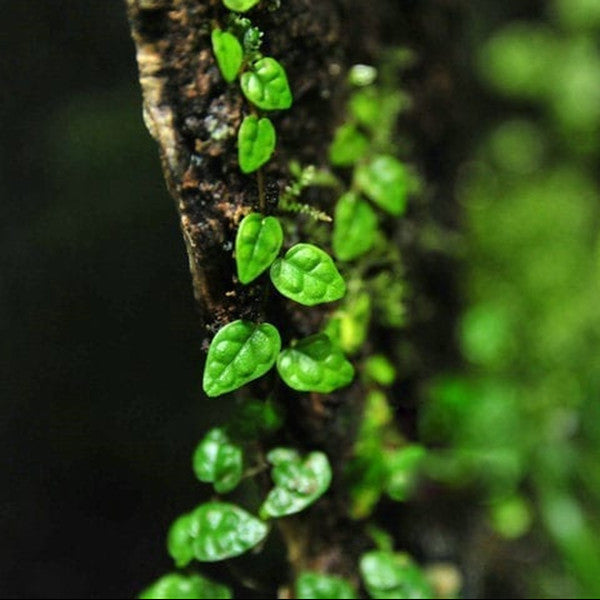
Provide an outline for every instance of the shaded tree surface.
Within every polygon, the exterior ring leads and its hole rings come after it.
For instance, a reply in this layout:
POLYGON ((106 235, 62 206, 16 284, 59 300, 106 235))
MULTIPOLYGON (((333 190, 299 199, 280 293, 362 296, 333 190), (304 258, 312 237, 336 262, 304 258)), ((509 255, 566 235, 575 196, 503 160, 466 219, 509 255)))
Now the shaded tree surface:
MULTIPOLYGON (((302 0, 285 2, 275 10, 260 6, 252 13, 253 23, 266 33, 264 51, 284 62, 294 91, 294 108, 273 118, 281 139, 276 156, 258 177, 242 175, 237 164, 236 134, 243 116, 241 94, 222 79, 210 47, 210 30, 215 23, 223 23, 227 12, 221 2, 129 0, 128 4, 144 99, 144 113, 147 126, 158 143, 167 184, 176 203, 187 248, 205 350, 212 336, 226 323, 241 318, 257 322, 268 316, 286 341, 311 334, 321 325, 329 309, 307 312, 294 303, 271 295, 265 303, 265 278, 248 287, 238 284, 231 253, 239 220, 251 210, 271 210, 289 181, 288 164, 291 159, 319 166, 325 164, 328 146, 345 110, 347 72, 353 62, 376 62, 383 47, 391 41, 414 48, 420 58, 405 82, 417 108, 407 118, 415 158, 435 186, 435 193, 396 228, 395 237, 407 259, 409 279, 418 290, 410 321, 415 329, 409 333, 419 366, 401 382, 398 391, 399 425, 413 436, 418 381, 436 371, 455 354, 451 336, 455 306, 453 264, 441 253, 430 253, 420 245, 418 233, 425 223, 456 224, 456 210, 451 191, 465 138, 457 133, 465 124, 460 101, 469 83, 457 89, 462 49, 456 46, 467 11, 462 2, 404 3, 380 2, 368 7, 362 2, 302 0), (260 185, 265 187, 267 206, 261 208, 260 185), (429 315, 418 314, 423 301, 429 308, 429 315), (385 23, 398 24, 392 31, 385 23)), ((295 573, 307 568, 340 573, 355 579, 358 559, 369 543, 362 526, 348 519, 343 473, 354 441, 364 393, 359 383, 332 395, 299 395, 277 387, 276 397, 288 407, 289 424, 280 441, 308 449, 323 448, 333 462, 335 488, 307 516, 285 520, 281 529, 295 573)), ((367 346, 396 351, 388 331, 375 329, 367 346)), ((332 194, 328 190, 312 194, 311 203, 332 212, 332 194)), ((274 379, 268 378, 253 386, 257 397, 269 393, 274 379)), ((424 525, 419 523, 419 535, 423 537, 424 525)), ((420 554, 429 549, 413 548, 420 554)))

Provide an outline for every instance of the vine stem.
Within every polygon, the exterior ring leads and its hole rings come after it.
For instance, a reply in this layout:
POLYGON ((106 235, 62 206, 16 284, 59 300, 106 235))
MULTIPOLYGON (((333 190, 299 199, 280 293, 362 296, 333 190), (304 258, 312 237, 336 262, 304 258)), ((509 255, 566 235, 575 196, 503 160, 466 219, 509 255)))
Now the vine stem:
POLYGON ((261 213, 264 213, 266 206, 265 188, 264 179, 264 175, 261 167, 257 172, 257 179, 259 199, 259 204, 261 213))

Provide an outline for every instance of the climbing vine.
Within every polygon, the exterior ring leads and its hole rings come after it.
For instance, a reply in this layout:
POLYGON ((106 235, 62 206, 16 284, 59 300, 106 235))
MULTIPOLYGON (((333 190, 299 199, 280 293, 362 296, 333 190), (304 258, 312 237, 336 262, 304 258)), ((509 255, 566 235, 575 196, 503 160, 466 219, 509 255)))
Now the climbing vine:
MULTIPOLYGON (((245 112, 237 133, 238 168, 246 176, 256 178, 260 211, 247 212, 238 222, 233 253, 238 281, 244 287, 260 281, 266 294, 276 293, 304 307, 334 303, 325 324, 301 339, 285 340, 268 313, 265 320, 236 319, 220 328, 210 342, 203 374, 203 390, 210 399, 238 391, 275 368, 282 382, 297 393, 328 394, 352 384, 357 377, 365 395, 361 425, 344 474, 350 491, 350 518, 363 522, 375 548, 363 554, 356 567, 363 588, 373 598, 432 597, 434 583, 409 555, 395 551, 388 535, 369 519, 382 494, 401 502, 410 496, 425 448, 407 442, 394 425, 386 391, 396 380, 395 368, 385 355, 364 348, 372 322, 391 328, 403 327, 404 295, 402 261, 384 224, 405 214, 410 196, 420 190, 420 182, 414 171, 397 157, 392 128, 407 99, 378 76, 377 68, 358 64, 348 72, 349 99, 345 119, 336 130, 328 152, 329 164, 318 167, 291 161, 288 184, 275 203, 267 203, 263 170, 277 150, 277 131, 268 113, 291 109, 294 100, 284 64, 260 51, 266 35, 245 15, 259 0, 222 0, 231 12, 223 23, 215 23, 211 32, 212 51, 224 82, 232 86, 238 81, 245 112), (337 197, 332 218, 325 210, 302 200, 305 190, 317 186, 329 189, 337 197), (309 239, 300 239, 293 223, 299 213, 315 224, 306 228, 309 239)), ((216 497, 176 519, 168 532, 167 547, 177 569, 186 568, 192 561, 213 562, 234 558, 260 545, 268 536, 274 521, 306 510, 328 492, 334 475, 328 456, 317 448, 304 453, 293 447, 277 446, 257 453, 256 442, 280 428, 286 417, 274 397, 267 394, 265 401, 243 398, 229 423, 210 430, 199 443, 193 455, 193 470, 199 481, 213 486, 216 497), (247 478, 269 469, 272 483, 256 510, 222 499, 247 478)), ((170 573, 143 591, 141 598, 230 598, 231 590, 197 574, 170 573)), ((296 598, 357 598, 359 577, 351 581, 332 573, 302 570, 293 585, 296 598)))

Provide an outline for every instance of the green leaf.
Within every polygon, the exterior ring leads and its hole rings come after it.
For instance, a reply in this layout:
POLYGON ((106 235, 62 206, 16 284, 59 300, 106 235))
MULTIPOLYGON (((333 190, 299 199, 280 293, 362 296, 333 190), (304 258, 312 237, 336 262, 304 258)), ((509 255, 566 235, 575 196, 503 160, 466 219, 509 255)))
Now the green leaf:
POLYGON ((296 582, 296 593, 295 598, 300 600, 305 599, 307 600, 312 599, 316 600, 325 599, 340 600, 357 598, 356 592, 350 582, 340 577, 307 571, 300 574, 296 582))
POLYGON ((360 133, 354 124, 344 124, 337 129, 335 133, 334 139, 329 149, 330 162, 334 165, 339 166, 349 166, 355 164, 358 160, 364 156, 369 146, 369 141, 364 135, 360 133))
POLYGON ((267 459, 273 466, 271 475, 275 485, 268 495, 261 508, 261 515, 268 517, 282 517, 300 512, 313 503, 329 488, 332 477, 331 467, 326 455, 321 452, 312 452, 303 460, 296 451, 285 448, 276 448, 268 454, 267 459))
POLYGON ((367 252, 372 246, 375 240, 377 228, 377 217, 370 205, 354 192, 347 192, 338 199, 335 212, 332 244, 334 253, 339 260, 348 261, 355 259, 367 252))
POLYGON ((256 324, 241 320, 237 320, 223 327, 214 337, 209 348, 203 379, 203 389, 209 397, 219 396, 236 389, 266 373, 274 364, 281 346, 280 336, 276 328, 268 323, 256 324))
POLYGON ((243 12, 247 11, 256 5, 261 0, 223 0, 223 3, 228 9, 239 12, 243 12))
POLYGON ((362 347, 366 339, 370 325, 372 309, 371 308, 371 296, 366 292, 359 292, 348 297, 342 308, 336 311, 328 322, 324 331, 335 344, 346 354, 352 355, 358 352, 362 347))
POLYGON ((192 528, 191 518, 190 514, 184 514, 177 518, 170 527, 167 538, 167 547, 169 555, 173 558, 175 565, 179 568, 185 567, 191 562, 194 557, 193 543, 193 539, 190 532, 192 528))
POLYGON ((400 598, 413 599, 426 599, 435 597, 434 592, 420 568, 405 554, 382 551, 371 551, 362 556, 360 563, 360 571, 367 590, 371 598, 389 600, 400 598))
POLYGON ((365 361, 364 368, 364 375, 366 379, 386 387, 392 385, 396 378, 396 370, 393 364, 382 354, 378 354, 370 357, 365 361))
POLYGON ((280 354, 277 361, 277 368, 280 375, 287 385, 298 391, 308 391, 324 393, 328 393, 347 385, 351 382, 354 376, 354 369, 352 365, 344 356, 340 349, 332 343, 328 336, 322 333, 311 336, 300 341, 294 347, 283 350, 280 354))
POLYGON ((266 217, 259 213, 251 213, 242 220, 238 229, 235 246, 238 277, 241 283, 247 284, 255 279, 272 264, 280 250, 283 240, 283 230, 278 219, 270 216, 266 217))
POLYGON ((214 562, 241 555, 261 542, 267 536, 268 528, 262 521, 235 505, 222 502, 209 502, 199 506, 190 513, 178 518, 173 525, 169 533, 169 551, 179 567, 185 566, 193 558, 203 562, 214 562), (186 563, 179 559, 185 557, 186 563), (177 544, 172 543, 176 538, 177 544))
POLYGON ((217 493, 226 493, 234 489, 241 480, 243 469, 243 458, 242 449, 237 445, 232 443, 223 429, 219 428, 214 428, 206 435, 196 448, 193 458, 193 468, 197 478, 201 481, 207 483, 213 483, 217 493))
POLYGON ((236 77, 241 67, 243 60, 243 50, 241 45, 237 38, 229 32, 218 29, 214 29, 211 35, 212 47, 222 74, 225 80, 231 83, 236 77))
POLYGON ((410 494, 413 488, 417 472, 426 454, 426 449, 422 446, 414 444, 384 454, 386 467, 388 471, 388 480, 386 484, 386 492, 393 500, 401 502, 406 500, 410 494))
POLYGON ((395 216, 401 215, 406 207, 406 201, 411 181, 404 165, 391 155, 379 155, 368 163, 359 165, 356 170, 356 183, 368 197, 385 211, 395 216))
POLYGON ((265 117, 258 119, 255 115, 246 116, 238 132, 238 155, 241 171, 247 174, 255 171, 265 164, 271 157, 274 151, 276 143, 276 133, 273 125, 269 119, 265 117))
POLYGON ((346 285, 330 256, 326 252, 311 244, 301 243, 293 246, 286 254, 284 258, 277 259, 272 265, 270 271, 271 280, 279 292, 285 296, 299 303, 309 306, 341 299, 346 294, 346 285))
POLYGON ((259 108, 266 110, 288 109, 292 103, 292 95, 284 67, 277 61, 269 56, 255 62, 251 70, 243 73, 240 79, 242 90, 247 99, 259 108))
POLYGON ((278 430, 281 426, 283 422, 283 416, 281 406, 270 401, 249 400, 245 400, 236 410, 228 425, 228 430, 234 438, 245 440, 255 440, 262 435, 271 433, 278 430))
POLYGON ((138 597, 142 600, 206 600, 210 599, 221 600, 228 600, 233 597, 230 588, 197 574, 186 575, 178 573, 171 573, 162 577, 145 589, 138 597))

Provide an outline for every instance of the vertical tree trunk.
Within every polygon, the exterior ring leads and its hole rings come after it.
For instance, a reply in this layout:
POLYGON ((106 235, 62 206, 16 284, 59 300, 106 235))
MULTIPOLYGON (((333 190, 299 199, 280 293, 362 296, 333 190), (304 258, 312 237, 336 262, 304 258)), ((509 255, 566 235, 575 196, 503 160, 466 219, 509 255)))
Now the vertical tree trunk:
MULTIPOLYGON (((138 60, 146 124, 159 146, 165 177, 179 214, 201 321, 200 333, 205 349, 218 328, 239 317, 258 322, 268 316, 287 340, 316 332, 327 309, 306 311, 281 298, 266 296, 263 281, 244 287, 236 280, 232 249, 238 223, 248 212, 259 209, 259 184, 256 177, 241 174, 237 161, 236 136, 244 111, 240 87, 224 83, 211 51, 210 33, 215 24, 223 24, 227 12, 220 0, 126 0, 138 60)), ((366 2, 355 0, 284 0, 276 10, 269 10, 271 2, 263 1, 251 14, 254 23, 265 32, 264 51, 283 63, 287 71, 295 99, 291 110, 273 116, 279 139, 276 154, 265 170, 267 212, 275 206, 277 198, 289 181, 287 163, 294 158, 304 164, 323 165, 333 130, 344 118, 345 78, 349 62, 371 62, 375 57, 381 39, 396 36, 400 43, 431 44, 430 61, 414 70, 411 81, 417 105, 410 124, 423 170, 438 176, 439 218, 447 220, 450 173, 439 166, 457 161, 448 157, 454 148, 446 147, 446 155, 435 146, 449 131, 442 125, 448 118, 451 77, 445 68, 452 59, 444 40, 434 39, 440 30, 448 37, 460 2, 452 0, 422 2, 366 2), (435 28, 429 27, 431 17, 437 19, 435 28), (446 111, 439 118, 431 110, 446 111), (386 14, 387 23, 377 17, 386 14)), ((281 399, 294 413, 285 436, 301 446, 323 448, 330 456, 338 484, 321 502, 304 516, 283 520, 282 529, 294 569, 310 567, 356 577, 357 556, 366 548, 366 538, 359 525, 347 519, 346 495, 339 485, 340 475, 351 448, 363 396, 359 382, 339 393, 327 396, 280 393, 281 399)), ((431 267, 415 250, 415 237, 402 235, 407 257, 415 256, 414 284, 423 295, 447 294, 420 284, 432 273, 419 271, 420 264, 431 267)), ((330 211, 334 200, 330 191, 314 191, 310 202, 330 211)), ((407 407, 408 413, 414 412, 414 398, 409 398, 407 407)), ((415 219, 430 213, 430 207, 424 207, 415 219)))

